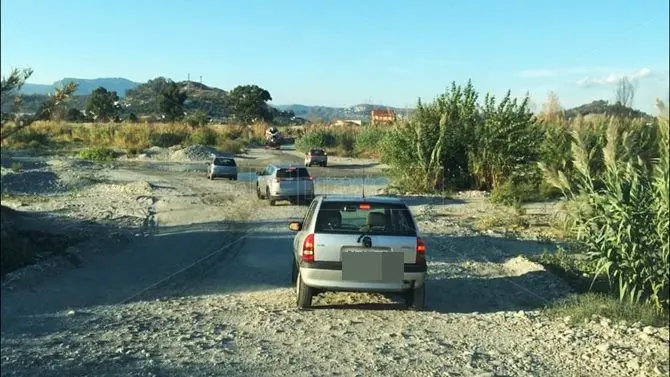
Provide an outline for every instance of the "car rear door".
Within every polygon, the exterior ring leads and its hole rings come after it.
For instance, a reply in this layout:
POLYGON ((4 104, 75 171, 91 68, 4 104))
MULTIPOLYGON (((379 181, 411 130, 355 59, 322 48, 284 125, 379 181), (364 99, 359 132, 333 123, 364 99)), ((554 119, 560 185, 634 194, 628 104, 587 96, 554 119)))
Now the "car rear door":
POLYGON ((313 181, 307 169, 303 167, 290 167, 288 168, 282 168, 277 170, 276 179, 279 184, 280 191, 283 195, 294 196, 309 194, 313 194, 313 181))

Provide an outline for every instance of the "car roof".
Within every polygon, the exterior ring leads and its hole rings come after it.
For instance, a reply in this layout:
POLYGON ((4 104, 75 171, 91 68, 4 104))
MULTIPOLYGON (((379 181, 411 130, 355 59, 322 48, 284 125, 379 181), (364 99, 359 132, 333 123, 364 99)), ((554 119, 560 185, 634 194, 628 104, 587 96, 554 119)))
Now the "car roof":
POLYGON ((218 154, 214 154, 213 152, 212 157, 213 159, 218 158, 223 158, 234 159, 234 155, 232 154, 226 153, 218 154))
POLYGON ((323 202, 339 202, 343 201, 358 202, 377 203, 400 204, 405 204, 401 198, 394 197, 374 196, 358 196, 336 195, 328 195, 323 197, 323 202))

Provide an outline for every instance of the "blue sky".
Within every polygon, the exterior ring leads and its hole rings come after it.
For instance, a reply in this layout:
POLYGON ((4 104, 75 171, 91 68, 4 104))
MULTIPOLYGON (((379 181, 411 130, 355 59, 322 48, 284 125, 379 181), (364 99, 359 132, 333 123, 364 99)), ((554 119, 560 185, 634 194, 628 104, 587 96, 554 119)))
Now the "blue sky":
POLYGON ((103 77, 122 77, 141 82, 161 75, 177 80, 202 77, 205 84, 230 89, 241 84, 256 84, 270 91, 274 103, 343 106, 369 102, 397 106, 412 106, 419 97, 430 101, 452 81, 463 83, 471 78, 478 90, 501 95, 508 89, 520 96, 528 91, 537 105, 544 102, 550 89, 555 91, 566 108, 599 98, 612 100, 617 77, 630 75, 637 88, 634 106, 651 112, 654 97, 668 97, 669 28, 667 0, 608 1, 600 0, 571 1, 489 0, 454 1, 448 0, 356 0, 202 0, 198 1, 118 0, 1 0, 1 63, 3 76, 13 67, 32 67, 35 73, 29 82, 49 84, 64 77, 92 78, 103 77))

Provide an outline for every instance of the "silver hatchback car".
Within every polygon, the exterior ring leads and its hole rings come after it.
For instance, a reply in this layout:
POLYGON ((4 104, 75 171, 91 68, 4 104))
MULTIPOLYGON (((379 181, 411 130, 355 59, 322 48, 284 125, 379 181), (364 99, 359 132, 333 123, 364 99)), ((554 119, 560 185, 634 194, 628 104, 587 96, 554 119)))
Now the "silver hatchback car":
POLYGON ((238 176, 238 168, 236 163, 233 157, 227 156, 223 156, 213 155, 211 160, 208 164, 208 172, 207 177, 211 180, 218 177, 223 177, 228 178, 231 180, 237 180, 238 176))
POLYGON ((300 203, 310 203, 314 198, 314 182, 307 169, 297 164, 269 164, 262 170, 257 172, 256 190, 258 199, 264 199, 268 201, 270 205, 275 205, 276 201, 287 200, 293 204, 300 203))
POLYGON ((418 227, 408 207, 401 199, 382 197, 345 197, 319 196, 314 199, 302 221, 292 221, 288 228, 296 233, 293 245, 292 281, 296 284, 297 305, 301 308, 311 307, 313 295, 326 291, 394 292, 403 294, 409 307, 420 310, 425 306, 425 280, 427 272, 426 247, 419 234, 418 227))

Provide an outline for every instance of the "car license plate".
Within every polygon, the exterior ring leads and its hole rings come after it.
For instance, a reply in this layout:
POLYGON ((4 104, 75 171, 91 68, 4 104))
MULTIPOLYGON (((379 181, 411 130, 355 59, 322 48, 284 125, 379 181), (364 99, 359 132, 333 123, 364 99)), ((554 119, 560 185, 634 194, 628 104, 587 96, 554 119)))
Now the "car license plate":
POLYGON ((370 249, 359 249, 344 249, 341 254, 342 266, 342 280, 365 282, 398 282, 403 279, 404 271, 404 253, 400 252, 380 251, 370 251, 370 249))

